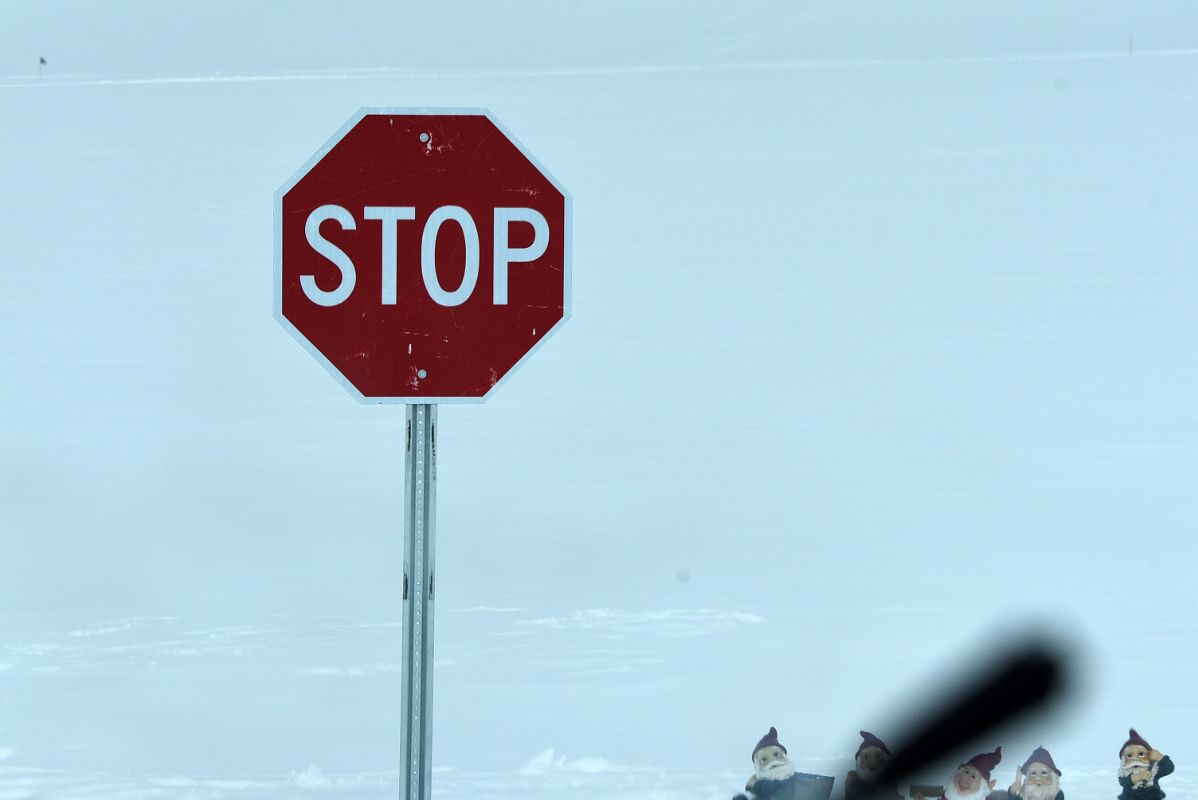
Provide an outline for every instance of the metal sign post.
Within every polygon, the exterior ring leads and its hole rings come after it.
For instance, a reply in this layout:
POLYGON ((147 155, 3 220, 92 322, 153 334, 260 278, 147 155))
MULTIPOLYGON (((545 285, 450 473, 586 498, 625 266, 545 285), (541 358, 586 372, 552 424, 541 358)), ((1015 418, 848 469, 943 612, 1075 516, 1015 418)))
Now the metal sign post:
POLYGON ((408 403, 406 428, 403 617, 401 800, 431 800, 431 758, 437 403, 481 403, 570 317, 571 196, 485 109, 360 109, 275 194, 274 314, 277 320, 361 403, 408 403))
POLYGON ((403 614, 402 730, 401 735, 401 800, 430 800, 433 675, 433 651, 436 466, 436 404, 414 404, 407 406, 405 473, 405 496, 403 614))

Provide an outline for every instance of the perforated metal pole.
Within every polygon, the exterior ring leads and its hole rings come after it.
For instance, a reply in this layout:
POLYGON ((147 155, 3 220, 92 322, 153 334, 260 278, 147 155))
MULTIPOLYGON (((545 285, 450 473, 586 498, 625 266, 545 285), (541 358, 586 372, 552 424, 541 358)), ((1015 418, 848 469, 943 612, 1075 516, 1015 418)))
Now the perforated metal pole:
POLYGON ((436 468, 436 406, 429 404, 407 405, 407 438, 405 462, 405 502, 404 549, 402 710, 400 800, 430 800, 433 675, 433 640, 436 468))

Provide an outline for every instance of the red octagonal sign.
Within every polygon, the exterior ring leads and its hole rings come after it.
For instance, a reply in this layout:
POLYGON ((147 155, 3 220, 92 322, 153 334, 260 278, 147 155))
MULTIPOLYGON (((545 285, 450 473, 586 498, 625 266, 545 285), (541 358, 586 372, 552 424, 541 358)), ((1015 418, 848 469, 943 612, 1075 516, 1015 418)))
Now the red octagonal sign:
POLYGON ((569 316, 570 268, 570 195, 484 110, 361 109, 275 196, 275 315, 360 401, 416 403, 479 402, 569 316))

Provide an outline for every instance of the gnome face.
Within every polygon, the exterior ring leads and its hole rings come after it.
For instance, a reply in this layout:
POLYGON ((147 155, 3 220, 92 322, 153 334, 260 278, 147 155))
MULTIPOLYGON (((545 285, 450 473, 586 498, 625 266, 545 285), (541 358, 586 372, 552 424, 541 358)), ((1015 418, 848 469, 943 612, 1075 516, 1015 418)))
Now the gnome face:
POLYGON ((944 797, 948 800, 974 800, 988 797, 996 782, 990 778, 991 771, 1001 761, 1002 751, 1001 745, 991 753, 982 753, 959 765, 948 785, 944 787, 944 797))
POLYGON ((758 779, 775 780, 783 780, 795 774, 795 769, 789 760, 784 750, 780 746, 771 745, 757 749, 753 755, 755 774, 758 779))
POLYGON ((953 777, 952 784, 960 797, 976 796, 984 796, 989 792, 982 792, 983 788, 988 789, 990 788, 984 780, 982 773, 973 766, 965 765, 960 768, 953 777))
POLYGON ((1149 749, 1145 746, 1133 743, 1126 746, 1120 753, 1121 762, 1121 766, 1124 770, 1135 767, 1145 767, 1149 766, 1149 749))
POLYGON ((871 782, 889 761, 889 756, 880 747, 870 746, 862 749, 856 756, 856 762, 858 777, 867 782, 871 782))
POLYGON ((1026 775, 1026 784, 1031 785, 1051 785, 1057 774, 1045 764, 1038 762, 1033 762, 1027 766, 1026 775))
POLYGON ((1045 764, 1038 762, 1033 762, 1028 765, 1025 773, 1026 779, 1021 793, 1023 800, 1053 800, 1056 796, 1060 789, 1059 775, 1045 764))

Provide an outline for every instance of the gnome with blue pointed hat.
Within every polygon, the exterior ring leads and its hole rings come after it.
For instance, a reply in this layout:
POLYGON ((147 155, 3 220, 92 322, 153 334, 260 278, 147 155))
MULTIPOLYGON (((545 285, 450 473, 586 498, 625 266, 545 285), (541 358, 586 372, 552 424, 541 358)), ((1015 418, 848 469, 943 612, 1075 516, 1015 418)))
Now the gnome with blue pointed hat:
POLYGON ((1050 754, 1043 746, 1036 748, 1024 763, 1017 769, 1015 781, 1007 791, 1014 800, 1064 800, 1064 794, 1060 787, 1061 772, 1055 764, 1050 754))

